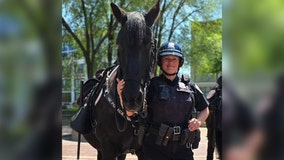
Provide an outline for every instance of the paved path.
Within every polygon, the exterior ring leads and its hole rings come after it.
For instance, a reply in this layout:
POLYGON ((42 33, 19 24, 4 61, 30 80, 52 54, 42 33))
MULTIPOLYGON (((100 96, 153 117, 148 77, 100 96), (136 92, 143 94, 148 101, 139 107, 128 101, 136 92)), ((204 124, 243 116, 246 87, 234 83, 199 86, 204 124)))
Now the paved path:
MULTIPOLYGON (((73 131, 67 126, 63 126, 62 129, 62 160, 76 160, 77 158, 77 141, 73 139, 76 139, 76 134, 72 133, 73 131)), ((201 141, 198 149, 193 150, 194 152, 194 159, 197 160, 206 160, 207 140, 206 133, 207 135, 207 129, 202 127, 201 130, 201 141)), ((81 142, 80 147, 80 160, 96 160, 97 153, 95 149, 90 145, 86 142, 81 142)), ((127 156, 126 160, 137 160, 136 156, 131 154, 127 154, 127 156)), ((216 153, 214 156, 214 160, 216 160, 216 153)))

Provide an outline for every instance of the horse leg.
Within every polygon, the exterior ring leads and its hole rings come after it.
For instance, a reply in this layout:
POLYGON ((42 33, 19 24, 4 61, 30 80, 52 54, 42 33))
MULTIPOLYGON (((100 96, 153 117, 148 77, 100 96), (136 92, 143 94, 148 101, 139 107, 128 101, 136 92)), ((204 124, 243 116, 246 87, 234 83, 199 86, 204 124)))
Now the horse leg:
POLYGON ((103 152, 102 155, 102 160, 117 160, 116 155, 114 153, 108 152, 103 152))
POLYGON ((102 157, 102 152, 98 150, 97 151, 97 160, 103 160, 102 157))
POLYGON ((117 160, 117 156, 119 155, 119 149, 116 145, 106 142, 104 143, 102 143, 102 160, 117 160))

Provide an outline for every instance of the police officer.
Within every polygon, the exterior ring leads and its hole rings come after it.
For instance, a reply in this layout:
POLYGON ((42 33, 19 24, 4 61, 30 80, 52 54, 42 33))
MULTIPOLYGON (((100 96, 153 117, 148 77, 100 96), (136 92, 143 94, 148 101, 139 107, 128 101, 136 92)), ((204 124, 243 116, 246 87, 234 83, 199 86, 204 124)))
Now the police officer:
POLYGON ((215 145, 216 143, 218 154, 220 159, 222 159, 222 130, 221 128, 222 120, 222 77, 221 75, 217 80, 217 85, 210 90, 207 96, 207 100, 210 102, 209 107, 210 113, 207 119, 206 118, 207 136, 208 140, 207 149, 207 160, 213 160, 213 156, 215 145))
POLYGON ((177 75, 180 67, 183 65, 184 57, 181 48, 177 43, 168 42, 161 45, 158 52, 158 64, 163 73, 160 76, 152 78, 149 85, 147 94, 148 114, 148 129, 144 137, 143 150, 145 160, 173 160, 177 159, 182 160, 193 160, 193 153, 190 144, 184 141, 189 137, 187 133, 191 133, 199 128, 206 119, 209 113, 208 103, 199 88, 195 85, 191 88, 188 84, 183 83, 177 75), (191 114, 194 106, 200 113, 197 118, 191 118, 191 114))

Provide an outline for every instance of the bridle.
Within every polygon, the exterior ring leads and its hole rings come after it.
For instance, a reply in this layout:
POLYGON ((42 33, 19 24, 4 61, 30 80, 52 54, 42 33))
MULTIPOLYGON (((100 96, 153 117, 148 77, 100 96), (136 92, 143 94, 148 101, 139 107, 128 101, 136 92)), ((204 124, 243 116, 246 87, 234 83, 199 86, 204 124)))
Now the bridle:
MULTIPOLYGON (((150 62, 149 73, 146 73, 149 75, 145 75, 145 79, 142 78, 140 82, 139 82, 143 89, 142 100, 142 106, 140 111, 138 111, 138 121, 145 119, 147 116, 147 106, 146 97, 147 87, 150 80, 150 75, 153 71, 153 69, 156 64, 156 44, 154 40, 154 38, 151 42, 152 46, 151 45, 150 62)), ((115 118, 116 126, 119 132, 124 132, 127 128, 127 121, 132 121, 132 119, 126 115, 126 109, 123 105, 121 106, 120 104, 119 97, 116 91, 115 92, 115 103, 110 99, 108 98, 109 101, 115 109, 116 110, 115 114, 115 118), (124 121, 122 126, 118 118, 118 114, 124 118, 124 121)), ((117 76, 120 76, 121 72, 118 66, 117 76)), ((130 76, 130 80, 134 80, 136 81, 138 80, 131 77, 130 76)), ((117 83, 115 83, 115 88, 117 87, 117 83)))

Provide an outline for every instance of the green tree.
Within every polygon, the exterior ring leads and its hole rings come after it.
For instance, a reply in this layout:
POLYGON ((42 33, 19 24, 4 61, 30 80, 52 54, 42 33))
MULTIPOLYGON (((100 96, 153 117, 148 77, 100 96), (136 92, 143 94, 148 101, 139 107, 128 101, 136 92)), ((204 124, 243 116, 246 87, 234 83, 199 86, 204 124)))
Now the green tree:
POLYGON ((157 23, 153 28, 155 35, 157 39, 157 48, 164 42, 168 41, 172 41, 177 42, 182 45, 183 50, 185 55, 185 65, 198 65, 193 63, 192 59, 191 49, 192 33, 191 29, 192 22, 197 19, 201 19, 204 21, 210 21, 213 17, 216 12, 221 12, 221 8, 222 0, 201 1, 197 0, 163 0, 161 7, 161 13, 157 23))
MULTIPOLYGON (((62 22, 64 29, 73 37, 68 41, 75 41, 79 50, 80 50, 86 61, 88 78, 92 78, 95 68, 101 68, 111 64, 116 56, 116 50, 115 41, 118 30, 119 29, 118 24, 112 15, 109 1, 87 0, 73 0, 75 1, 67 0, 63 0, 63 11, 62 22)), ((176 41, 182 45, 185 53, 185 64, 189 63, 188 59, 190 59, 190 49, 189 45, 191 40, 191 32, 190 28, 191 22, 195 19, 202 19, 205 21, 212 18, 214 12, 220 8, 221 0, 213 0, 209 1, 197 0, 161 0, 161 11, 159 19, 152 28, 156 39, 156 47, 158 48, 162 42, 169 41, 176 41)), ((113 1, 127 11, 139 11, 145 14, 150 7, 149 5, 154 4, 156 0, 147 0, 147 4, 145 1, 126 0, 113 1)))
POLYGON ((112 32, 117 25, 117 23, 113 23, 109 17, 109 8, 106 1, 95 1, 85 0, 77 1, 63 0, 63 7, 67 13, 63 13, 66 17, 62 16, 62 23, 64 28, 72 37, 75 42, 76 42, 77 46, 81 51, 85 60, 87 68, 87 75, 89 79, 93 77, 95 66, 96 56, 100 53, 105 52, 101 49, 104 45, 108 45, 106 43, 107 38, 111 38, 112 32))
MULTIPOLYGON (((67 33, 68 33, 72 36, 65 40, 70 41, 74 41, 77 47, 81 52, 86 62, 87 68, 87 74, 89 79, 93 77, 96 68, 102 68, 108 66, 113 62, 114 52, 116 52, 115 41, 118 30, 118 22, 114 19, 110 8, 110 4, 108 1, 80 0, 81 1, 75 0, 74 1, 68 0, 63 0, 63 9, 62 24, 67 33)), ((135 10, 143 12, 147 11, 146 9, 150 8, 149 4, 154 4, 154 0, 145 3, 141 1, 136 1, 132 0, 125 2, 124 0, 120 0, 118 4, 127 11, 131 11, 135 10), (146 8, 144 10, 140 8, 146 8)))
POLYGON ((191 67, 193 74, 194 75, 198 74, 211 73, 217 76, 219 74, 222 72, 222 19, 218 19, 213 21, 199 22, 197 21, 191 24, 192 30, 191 53, 191 67))

